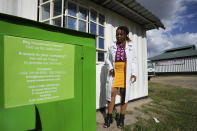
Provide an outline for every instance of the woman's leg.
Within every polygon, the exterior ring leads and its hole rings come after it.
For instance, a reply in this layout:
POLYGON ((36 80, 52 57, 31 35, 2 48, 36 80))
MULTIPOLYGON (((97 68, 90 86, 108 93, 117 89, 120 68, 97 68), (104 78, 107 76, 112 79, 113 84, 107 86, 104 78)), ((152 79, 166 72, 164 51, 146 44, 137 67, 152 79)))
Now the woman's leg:
POLYGON ((118 88, 112 87, 111 94, 111 100, 112 101, 108 102, 108 114, 112 114, 115 102, 115 100, 118 90, 118 88))
POLYGON ((125 95, 126 89, 124 88, 120 88, 121 104, 121 114, 124 115, 125 114, 126 106, 127 108, 127 103, 125 103, 125 95))
POLYGON ((118 128, 122 128, 124 125, 124 116, 127 105, 127 103, 125 103, 125 95, 126 89, 124 88, 120 88, 121 102, 121 110, 120 117, 117 124, 118 128))
POLYGON ((118 88, 114 88, 113 86, 111 93, 111 100, 112 101, 108 102, 108 113, 106 119, 105 117, 105 122, 103 126, 106 128, 110 127, 110 123, 112 123, 112 112, 114 107, 116 95, 118 90, 118 88))

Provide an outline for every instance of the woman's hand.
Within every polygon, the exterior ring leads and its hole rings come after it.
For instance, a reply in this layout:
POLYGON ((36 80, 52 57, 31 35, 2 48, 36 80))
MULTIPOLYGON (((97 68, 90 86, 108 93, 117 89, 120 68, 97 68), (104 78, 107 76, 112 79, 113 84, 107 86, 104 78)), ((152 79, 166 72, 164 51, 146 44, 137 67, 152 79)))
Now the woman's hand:
POLYGON ((136 82, 136 76, 134 75, 131 76, 131 81, 132 83, 136 82))
POLYGON ((114 77, 115 76, 114 69, 111 69, 109 72, 110 76, 114 77))

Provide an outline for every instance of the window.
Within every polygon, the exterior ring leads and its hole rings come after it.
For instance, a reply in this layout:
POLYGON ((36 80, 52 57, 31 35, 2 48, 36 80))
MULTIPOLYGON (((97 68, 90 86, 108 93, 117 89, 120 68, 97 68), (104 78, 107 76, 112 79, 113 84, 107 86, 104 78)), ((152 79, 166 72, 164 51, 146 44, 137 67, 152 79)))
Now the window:
POLYGON ((63 23, 62 19, 63 21, 63 7, 62 9, 63 5, 62 7, 63 3, 63 0, 40 0, 40 10, 39 21, 40 21, 47 24, 51 24, 57 26, 63 26, 62 21, 63 23))
POLYGON ((42 8, 42 19, 43 21, 50 18, 50 3, 47 3, 43 5, 42 8))
POLYGON ((96 36, 96 41, 95 45, 97 50, 97 61, 102 62, 104 61, 105 55, 104 56, 105 52, 104 36, 104 24, 105 18, 104 16, 93 9, 91 9, 90 12, 90 30, 89 32, 96 35, 97 37, 96 36))
POLYGON ((67 13, 65 13, 67 20, 66 27, 70 29, 79 30, 79 31, 88 32, 88 19, 87 15, 88 9, 84 7, 73 2, 68 1, 67 4, 67 8, 65 12, 67 13))
POLYGON ((105 16, 93 9, 89 9, 85 6, 84 6, 72 1, 62 0, 39 0, 40 3, 39 8, 40 13, 39 14, 39 21, 43 22, 44 23, 53 25, 67 28, 80 31, 85 32, 91 33, 96 35, 96 42, 95 44, 97 52, 97 61, 102 62, 104 61, 106 49, 105 51, 105 36, 104 32, 105 28, 104 24, 105 22, 105 16))

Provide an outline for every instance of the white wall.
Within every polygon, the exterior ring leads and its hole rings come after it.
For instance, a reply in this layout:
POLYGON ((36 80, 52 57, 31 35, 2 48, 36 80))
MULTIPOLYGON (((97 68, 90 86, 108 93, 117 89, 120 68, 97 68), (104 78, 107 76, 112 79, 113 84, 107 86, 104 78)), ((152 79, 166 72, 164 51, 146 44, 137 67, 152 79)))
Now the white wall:
MULTIPOLYGON (((136 51, 137 59, 138 70, 137 77, 137 81, 134 85, 131 91, 131 96, 130 100, 146 96, 148 95, 148 90, 147 69, 147 44, 146 40, 145 31, 137 24, 115 13, 96 4, 92 2, 85 0, 73 0, 76 2, 89 8, 93 8, 104 15, 106 20, 105 27, 105 48, 107 51, 107 48, 112 42, 116 40, 115 35, 117 26, 124 25, 128 26, 128 27, 130 31, 129 35, 132 40, 134 44, 134 47, 136 51)), ((34 20, 37 20, 37 0, 0 0, 0 12, 1 12, 18 16, 34 20)), ((96 107, 97 109, 101 107, 106 106, 105 95, 106 70, 105 66, 103 61, 103 63, 97 63, 96 66, 96 107)), ((121 97, 117 96, 116 100, 116 104, 120 102, 120 98, 121 97)))
POLYGON ((37 0, 0 0, 0 13, 2 13, 18 16, 25 18, 27 18, 33 20, 37 20, 37 0))
MULTIPOLYGON (((147 47, 146 32, 137 24, 119 15, 101 7, 98 7, 98 5, 92 4, 90 3, 88 4, 94 7, 99 11, 104 14, 106 18, 105 31, 105 39, 106 49, 112 42, 116 40, 115 36, 116 30, 117 27, 121 25, 126 25, 129 29, 130 31, 129 36, 132 40, 134 44, 134 47, 136 51, 137 59, 138 70, 137 77, 137 81, 131 91, 131 95, 130 100, 131 100, 146 96, 148 95, 148 82, 147 77, 148 79, 147 72, 147 47)), ((105 91, 106 73, 107 75, 106 69, 104 63, 97 63, 96 68, 97 69, 96 76, 96 107, 97 109, 101 107, 106 106, 105 95, 105 91)), ((120 101, 120 96, 116 96, 116 103, 117 105, 120 101)))

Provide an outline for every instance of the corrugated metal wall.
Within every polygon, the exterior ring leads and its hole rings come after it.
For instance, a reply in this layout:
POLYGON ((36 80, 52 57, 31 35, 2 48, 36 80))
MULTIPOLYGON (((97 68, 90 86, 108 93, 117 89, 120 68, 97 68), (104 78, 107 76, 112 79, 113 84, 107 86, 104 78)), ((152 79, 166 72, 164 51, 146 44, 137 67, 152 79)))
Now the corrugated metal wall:
POLYGON ((0 0, 0 12, 21 17, 26 18, 33 20, 37 20, 37 7, 38 1, 36 0, 0 0))
POLYGON ((197 57, 191 57, 187 58, 175 59, 176 60, 183 60, 184 62, 183 64, 179 64, 165 65, 157 65, 156 62, 154 62, 155 66, 155 70, 157 73, 162 72, 197 72, 197 57))
MULTIPOLYGON (((97 11, 99 11, 104 14, 105 14, 106 19, 105 34, 105 39, 106 49, 112 42, 116 40, 115 33, 116 35, 116 28, 121 25, 127 25, 130 31, 129 36, 132 40, 134 44, 135 52, 136 50, 137 60, 138 71, 137 76, 137 82, 136 82, 131 90, 131 95, 130 100, 136 99, 142 97, 147 96, 148 94, 147 65, 147 45, 146 34, 144 30, 137 24, 113 12, 106 9, 100 8, 101 9, 97 11)), ((96 76, 97 80, 96 83, 96 107, 97 109, 101 107, 106 106, 105 93, 106 72, 106 68, 104 64, 105 63, 97 63, 96 68, 97 69, 96 76)), ((119 94, 116 98, 116 103, 117 105, 120 101, 120 97, 119 94)), ((93 6, 97 9, 97 4, 93 6)))

